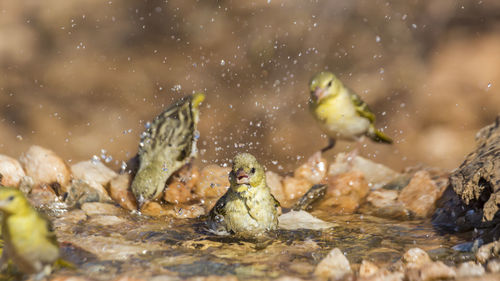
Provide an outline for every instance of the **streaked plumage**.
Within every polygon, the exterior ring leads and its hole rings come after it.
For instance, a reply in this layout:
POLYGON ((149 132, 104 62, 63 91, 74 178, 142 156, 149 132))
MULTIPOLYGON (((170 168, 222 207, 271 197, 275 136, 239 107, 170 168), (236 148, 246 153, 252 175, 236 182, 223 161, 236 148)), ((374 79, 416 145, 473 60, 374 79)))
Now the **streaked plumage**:
POLYGON ((353 141, 358 139, 364 135, 377 142, 392 143, 392 139, 380 131, 375 128, 375 116, 366 103, 356 94, 343 85, 341 81, 331 72, 320 72, 313 77, 310 83, 310 99, 309 104, 311 113, 318 122, 321 128, 330 137, 330 144, 321 151, 325 151, 333 147, 337 139, 353 141))
POLYGON ((197 130, 197 125, 199 118, 199 107, 205 97, 201 92, 197 94, 180 99, 155 118, 152 123, 141 136, 138 155, 139 159, 139 168, 132 182, 132 191, 136 198, 140 206, 147 201, 156 199, 160 197, 165 187, 165 183, 172 174, 188 162, 191 158, 196 156, 197 130))
POLYGON ((264 168, 257 161, 255 157, 248 153, 240 153, 234 158, 232 169, 229 176, 230 186, 226 194, 221 197, 211 211, 209 219, 209 224, 212 229, 218 232, 225 231, 233 233, 260 233, 277 228, 278 220, 278 215, 277 208, 279 204, 271 193, 266 181, 264 168))

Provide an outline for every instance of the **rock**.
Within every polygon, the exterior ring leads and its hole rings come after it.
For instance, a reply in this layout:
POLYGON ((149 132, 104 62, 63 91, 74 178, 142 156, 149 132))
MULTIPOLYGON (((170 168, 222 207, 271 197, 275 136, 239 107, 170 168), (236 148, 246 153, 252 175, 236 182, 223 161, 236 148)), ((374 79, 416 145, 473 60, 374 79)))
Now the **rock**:
POLYGON ((383 269, 376 272, 376 273, 366 277, 361 277, 356 280, 360 281, 403 281, 405 276, 403 272, 392 272, 386 269, 383 269))
POLYGON ((186 165, 175 173, 167 182, 167 186, 164 192, 164 196, 163 198, 166 202, 175 204, 180 203, 186 203, 193 200, 193 190, 200 177, 200 174, 197 168, 191 165, 186 165))
POLYGON ((430 262, 425 264, 420 267, 416 268, 409 268, 406 273, 406 276, 409 281, 428 281, 435 280, 452 279, 456 277, 456 273, 454 269, 450 267, 439 261, 437 262, 430 262))
POLYGON ((294 178, 299 179, 304 179, 308 181, 311 185, 320 183, 324 178, 326 174, 327 170, 327 162, 325 158, 323 158, 321 152, 318 151, 309 158, 307 162, 298 167, 294 172, 294 178))
POLYGON ((318 208, 331 210, 332 213, 343 214, 352 213, 357 210, 361 203, 363 202, 369 191, 368 185, 364 178, 362 173, 358 171, 353 171, 338 175, 329 179, 328 186, 324 199, 322 200, 316 205, 318 208))
POLYGON ((50 204, 59 200, 55 192, 50 186, 46 185, 35 185, 31 190, 31 191, 28 196, 29 202, 34 206, 38 208, 39 208, 45 205, 50 205, 50 204))
POLYGON ((163 207, 162 205, 157 202, 153 201, 147 201, 141 208, 140 212, 144 215, 155 217, 163 216, 167 216, 168 214, 168 210, 163 207))
POLYGON ((359 271, 359 276, 362 277, 368 277, 374 275, 377 271, 378 273, 379 269, 378 266, 371 262, 366 260, 363 260, 360 266, 359 271))
POLYGON ((481 276, 485 274, 485 270, 483 266, 472 261, 471 261, 460 264, 457 270, 457 277, 468 277, 481 276))
POLYGON ((118 224, 126 223, 129 221, 124 218, 119 217, 114 215, 99 215, 91 217, 90 217, 87 222, 87 223, 91 224, 95 224, 105 226, 117 225, 118 224))
POLYGON ((405 253, 402 258, 403 264, 404 264, 406 268, 419 268, 423 266, 425 264, 432 262, 432 261, 427 253, 423 250, 419 248, 412 248, 405 252, 405 253))
POLYGON ((430 177, 426 171, 418 171, 413 177, 408 185, 401 192, 397 200, 402 203, 405 207, 407 209, 414 213, 418 217, 424 218, 430 216, 433 212, 435 208, 435 203, 439 194, 439 189, 430 177))
POLYGON ((71 170, 74 179, 79 179, 88 183, 92 186, 98 185, 104 187, 114 178, 119 175, 99 161, 89 160, 77 163, 71 166, 71 170))
POLYGON ((267 184, 271 191, 271 193, 279 203, 283 205, 286 200, 286 195, 285 195, 282 183, 283 178, 278 174, 271 171, 267 171, 266 174, 266 180, 267 184))
POLYGON ((330 165, 328 169, 328 176, 330 177, 339 175, 351 171, 360 171, 372 189, 377 189, 393 181, 402 175, 383 165, 353 154, 340 153, 336 155, 335 162, 330 165))
POLYGON ((38 146, 31 146, 26 153, 25 153, 20 157, 20 161, 23 166, 26 173, 29 176, 34 180, 35 185, 41 185, 46 184, 50 185, 57 184, 57 191, 59 195, 67 191, 71 175, 70 171, 64 161, 52 151, 38 146))
POLYGON ((308 210, 312 209, 312 205, 316 202, 320 200, 325 196, 327 188, 327 184, 315 184, 296 202, 295 201, 294 205, 290 208, 295 211, 304 210, 308 210))
POLYGON ((225 167, 221 167, 217 165, 208 165, 201 170, 200 175, 200 179, 195 187, 195 193, 198 197, 202 199, 207 198, 219 198, 226 192, 229 187, 229 183, 228 176, 231 169, 225 167))
POLYGON ((92 185, 84 181, 80 180, 72 180, 71 184, 66 197, 65 201, 68 207, 80 207, 83 203, 90 202, 110 202, 112 201, 106 191, 102 186, 95 183, 92 185))
POLYGON ((0 154, 0 185, 7 186, 18 187, 21 180, 25 175, 24 171, 20 163, 16 159, 0 154))
POLYGON ((324 280, 338 280, 352 273, 349 262, 347 259, 339 249, 335 248, 336 249, 331 250, 329 254, 322 260, 320 262, 315 269, 314 274, 317 278, 324 280))
POLYGON ((496 258, 488 261, 487 266, 487 271, 492 273, 496 273, 500 272, 500 259, 496 258))
POLYGON ((494 257, 498 257, 498 256, 500 252, 500 243, 499 241, 495 241, 482 246, 479 248, 475 255, 478 262, 482 264, 486 263, 488 260, 494 257))
POLYGON ((285 177, 283 181, 282 180, 283 190, 285 195, 285 199, 282 203, 282 207, 290 208, 293 204, 311 188, 311 183, 304 179, 298 179, 291 177, 285 177))
POLYGON ((136 199, 130 189, 130 185, 131 179, 129 174, 121 174, 111 180, 108 185, 109 189, 109 194, 114 201, 124 208, 131 211, 137 209, 136 199))
POLYGON ((97 215, 117 215, 122 214, 122 209, 119 208, 114 205, 106 203, 94 202, 89 202, 82 204, 81 208, 88 216, 97 215))
POLYGON ((59 276, 49 279, 52 281, 89 281, 92 279, 83 278, 85 277, 73 276, 59 276))
POLYGON ((405 208, 403 204, 397 200, 399 194, 398 191, 394 190, 378 189, 370 192, 366 198, 366 202, 359 211, 362 213, 382 217, 398 219, 407 219, 409 216, 409 212, 405 208))
POLYGON ((318 230, 325 229, 337 226, 337 224, 326 222, 315 217, 305 211, 290 211, 290 212, 283 214, 278 218, 279 222, 279 228, 284 229, 290 230, 305 229, 309 229, 318 230))
POLYGON ((141 209, 141 213, 148 216, 156 217, 167 216, 175 218, 196 218, 201 216, 205 214, 205 210, 202 206, 197 204, 189 205, 185 205, 179 204, 173 205, 171 204, 163 206, 157 202, 151 201, 146 203, 145 203, 141 209))

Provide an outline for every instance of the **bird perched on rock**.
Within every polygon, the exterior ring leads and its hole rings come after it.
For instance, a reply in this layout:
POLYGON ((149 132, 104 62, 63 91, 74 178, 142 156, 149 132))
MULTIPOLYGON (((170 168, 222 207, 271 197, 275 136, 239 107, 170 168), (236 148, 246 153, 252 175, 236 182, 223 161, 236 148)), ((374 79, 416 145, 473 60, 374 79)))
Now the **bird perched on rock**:
POLYGON ((5 268, 9 259, 22 272, 28 274, 38 273, 44 275, 50 273, 51 265, 59 259, 59 248, 55 234, 51 229, 49 221, 42 217, 28 202, 20 190, 10 187, 0 187, 0 210, 3 214, 2 225, 2 234, 4 241, 4 247, 0 264, 5 268))
POLYGON ((230 187, 226 193, 219 199, 209 214, 209 225, 211 229, 217 232, 222 232, 259 234, 269 230, 273 230, 277 228, 278 222, 278 211, 279 203, 271 193, 266 181, 265 172, 254 156, 248 153, 239 153, 233 160, 232 170, 229 175, 230 187))
POLYGON ((332 72, 319 72, 311 78, 310 87, 310 98, 309 105, 311 113, 318 122, 321 128, 329 137, 329 145, 321 150, 324 152, 333 148, 337 139, 348 140, 357 140, 363 135, 367 136, 374 141, 388 144, 392 143, 392 139, 379 130, 375 128, 375 116, 368 106, 359 96, 343 85, 343 84, 332 72))
POLYGON ((184 97, 173 104, 154 119, 152 123, 141 136, 138 155, 139 161, 139 168, 133 180, 131 187, 133 193, 140 207, 146 202, 160 197, 165 187, 165 183, 172 174, 188 162, 191 158, 196 156, 197 131, 197 125, 199 118, 199 107, 205 98, 204 93, 198 93, 191 96, 184 97))

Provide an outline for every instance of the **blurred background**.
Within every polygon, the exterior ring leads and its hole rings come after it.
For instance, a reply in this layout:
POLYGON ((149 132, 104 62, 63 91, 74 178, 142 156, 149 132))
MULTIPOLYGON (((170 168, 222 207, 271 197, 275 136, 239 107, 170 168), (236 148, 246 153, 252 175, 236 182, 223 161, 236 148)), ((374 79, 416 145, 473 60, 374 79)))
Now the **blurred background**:
POLYGON ((241 1, 147 0, 77 0, 73 1, 1 0, 0 5, 0 153, 18 158, 30 145, 37 144, 52 149, 70 163, 102 156, 114 167, 134 155, 145 123, 151 120, 169 104, 184 95, 201 90, 207 93, 200 120, 199 163, 227 163, 236 151, 250 151, 263 161, 268 169, 284 173, 290 171, 313 153, 326 145, 327 141, 308 112, 308 81, 315 72, 327 69, 332 71, 368 102, 378 118, 377 125, 396 140, 392 146, 365 141, 360 144, 341 142, 327 156, 330 160, 340 151, 358 149, 361 154, 398 170, 408 166, 421 164, 451 169, 457 167, 474 146, 474 136, 477 130, 493 121, 500 109, 500 1, 421 0, 417 1, 341 0, 322 1, 286 0, 241 1))

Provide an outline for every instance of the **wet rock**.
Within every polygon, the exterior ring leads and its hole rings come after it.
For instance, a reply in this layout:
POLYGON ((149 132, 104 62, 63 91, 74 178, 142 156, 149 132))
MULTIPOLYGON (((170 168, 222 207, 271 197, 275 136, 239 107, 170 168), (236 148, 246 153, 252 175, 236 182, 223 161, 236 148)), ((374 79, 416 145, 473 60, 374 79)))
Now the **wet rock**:
MULTIPOLYGON (((305 280, 297 277, 287 276, 283 276, 281 277, 280 277, 274 280, 279 281, 300 281, 305 280)), ((292 265, 293 267, 293 264, 292 265)))
POLYGON ((290 212, 283 214, 278 218, 279 222, 279 228, 284 229, 290 230, 305 229, 309 229, 318 230, 325 229, 337 226, 337 224, 326 222, 315 217, 305 211, 290 211, 290 212))
POLYGON ((163 199, 167 202, 176 204, 181 203, 186 203, 193 200, 194 195, 192 192, 194 188, 200 177, 200 174, 197 168, 191 165, 186 165, 175 173, 167 182, 167 186, 164 191, 164 195, 163 199))
POLYGON ((98 215, 96 216, 90 217, 87 222, 88 223, 100 225, 105 226, 117 225, 118 224, 127 223, 128 221, 124 218, 119 217, 114 215, 98 215))
POLYGON ((426 217, 432 214, 435 208, 435 203, 437 199, 439 193, 439 189, 430 177, 426 171, 418 171, 413 177, 408 185, 401 192, 397 200, 402 203, 404 206, 418 217, 426 217))
POLYGON ((49 205, 59 200, 55 192, 50 186, 46 185, 37 185, 32 188, 30 193, 28 196, 29 202, 34 206, 39 208, 45 205, 49 205))
POLYGON ((454 269, 450 267, 439 261, 437 262, 433 262, 427 263, 417 268, 409 268, 406 273, 406 276, 409 281, 428 281, 435 280, 452 279, 456 277, 456 273, 454 269))
POLYGON ((270 189, 272 194, 275 198, 281 204, 283 204, 286 200, 286 196, 284 192, 282 182, 283 178, 278 174, 271 171, 267 171, 266 174, 266 180, 267 184, 270 189))
POLYGON ((217 165, 208 165, 201 170, 200 175, 200 179, 196 185, 194 191, 197 196, 202 199, 205 198, 219 198, 226 192, 229 187, 229 183, 228 176, 231 169, 225 167, 221 167, 217 165))
POLYGON ((83 278, 85 277, 73 276, 59 276, 49 279, 52 281, 89 281, 92 279, 83 278))
POLYGON ((370 192, 366 198, 366 202, 359 211, 362 213, 382 217, 398 219, 406 219, 409 217, 409 213, 401 202, 397 201, 399 194, 397 190, 378 189, 370 192))
POLYGON ((492 273, 496 273, 500 272, 500 259, 496 258, 488 261, 487 266, 487 271, 492 273))
POLYGON ((72 180, 71 184, 68 191, 66 195, 65 201, 69 208, 80 207, 83 203, 90 202, 110 202, 112 201, 106 191, 102 186, 97 184, 91 185, 85 181, 79 180, 72 180))
POLYGON ((461 263, 456 272, 457 273, 457 277, 468 277, 481 276, 485 274, 485 270, 483 266, 472 261, 469 262, 461 263))
POLYGON ((361 281, 403 281, 405 276, 403 272, 391 272, 385 269, 383 269, 376 272, 376 273, 366 277, 362 277, 357 280, 361 281))
POLYGON ((188 205, 178 204, 172 205, 174 204, 162 205, 153 201, 144 204, 141 209, 141 213, 148 216, 157 217, 168 216, 174 218, 184 219, 189 218, 196 218, 201 216, 205 214, 205 208, 198 204, 188 205))
POLYGON ((123 213, 122 209, 121 209, 114 205, 106 203, 94 202, 87 202, 82 205, 81 208, 88 216, 97 215, 118 215, 123 213))
POLYGON ((322 260, 320 262, 317 266, 314 272, 314 276, 322 280, 338 280, 352 273, 349 262, 342 252, 337 248, 335 248, 322 260))
POLYGON ((359 271, 359 276, 362 277, 368 277, 373 275, 379 270, 378 266, 371 262, 366 260, 363 260, 360 266, 359 271))
POLYGON ((119 175, 99 161, 88 160, 77 163, 71 166, 71 170, 74 179, 78 179, 86 182, 92 186, 100 186, 104 188, 110 181, 119 175))
POLYGON ((495 241, 482 246, 479 248, 475 255, 478 262, 482 264, 486 263, 488 260, 494 257, 498 257, 500 252, 500 243, 499 241, 495 241))
POLYGON ((357 171, 361 172, 372 189, 377 189, 393 181, 402 175, 383 165, 364 158, 353 153, 348 154, 346 153, 338 153, 334 163, 330 164, 328 171, 328 176, 336 176, 351 171, 357 171))
POLYGON ((292 177, 285 177, 282 182, 284 194, 285 194, 285 198, 283 202, 279 202, 282 204, 282 207, 290 208, 291 206, 311 188, 311 183, 303 178, 299 179, 292 177))
POLYGON ((307 180, 311 185, 320 183, 324 178, 326 174, 327 170, 327 162, 325 158, 323 158, 321 152, 318 151, 309 158, 307 162, 298 167, 294 172, 294 178, 307 180))
POLYGON ((410 249, 406 252, 405 253, 402 258, 403 263, 406 268, 419 268, 423 266, 424 264, 428 264, 432 262, 432 261, 427 253, 423 250, 419 248, 414 248, 410 249))
MULTIPOLYGON (((225 281, 238 281, 238 279, 236 276, 232 275, 218 276, 220 275, 216 275, 212 276, 198 276, 187 279, 185 280, 192 281, 220 281, 218 280, 225 281)), ((156 281, 161 281, 166 279, 160 279, 156 281)))
POLYGON ((363 202, 369 191, 368 183, 365 180, 362 173, 358 171, 352 171, 330 178, 328 182, 328 187, 324 199, 317 203, 316 207, 323 209, 329 209, 332 213, 341 214, 352 213, 358 209, 358 208, 363 202))
POLYGON ((57 184, 57 192, 61 194, 67 191, 71 175, 70 171, 64 161, 51 150, 38 146, 31 146, 26 153, 25 153, 20 157, 20 161, 27 175, 31 177, 34 181, 35 185, 41 185, 45 184, 52 185, 57 184))
POLYGON ((131 179, 129 174, 121 174, 114 178, 109 182, 109 194, 113 200, 119 204, 122 207, 128 210, 136 210, 137 208, 136 200, 130 188, 130 183, 131 179))
POLYGON ((307 210, 312 209, 312 205, 319 200, 323 198, 326 193, 327 185, 325 184, 315 184, 292 206, 292 210, 296 211, 303 210, 307 210))
POLYGON ((22 179, 25 175, 24 171, 20 163, 16 159, 0 154, 0 185, 7 186, 17 187, 22 179))
POLYGON ((168 214, 168 210, 163 207, 162 205, 157 202, 153 201, 147 201, 141 208, 140 212, 144 215, 155 217, 163 216, 167 216, 168 214))

